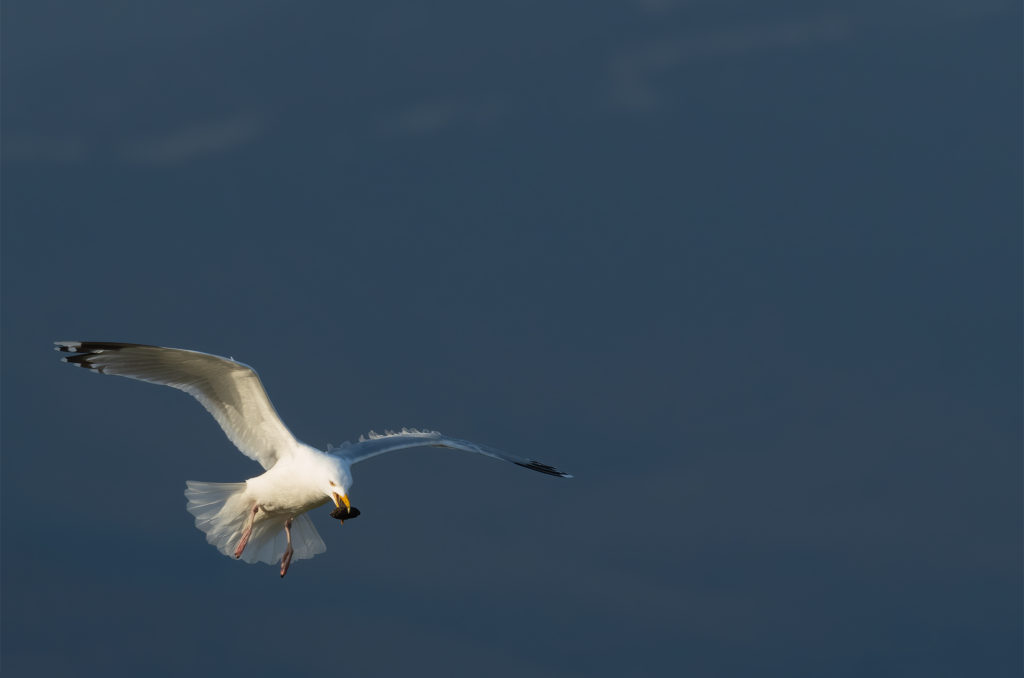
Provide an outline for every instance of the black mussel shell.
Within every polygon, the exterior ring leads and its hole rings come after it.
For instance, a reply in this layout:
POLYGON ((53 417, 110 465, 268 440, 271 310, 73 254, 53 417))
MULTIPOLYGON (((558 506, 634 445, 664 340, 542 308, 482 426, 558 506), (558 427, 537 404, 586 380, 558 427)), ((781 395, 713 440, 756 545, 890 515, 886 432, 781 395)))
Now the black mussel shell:
POLYGON ((340 520, 349 520, 359 516, 361 512, 355 507, 348 509, 346 507, 342 506, 331 511, 330 516, 333 518, 340 520))

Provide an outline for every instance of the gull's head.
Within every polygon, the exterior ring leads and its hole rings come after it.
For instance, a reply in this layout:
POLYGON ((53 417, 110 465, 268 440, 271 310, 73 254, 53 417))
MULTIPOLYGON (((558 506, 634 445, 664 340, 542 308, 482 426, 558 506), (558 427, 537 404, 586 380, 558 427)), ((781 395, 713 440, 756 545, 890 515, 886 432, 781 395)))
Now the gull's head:
POLYGON ((351 508, 348 496, 348 491, 352 484, 351 477, 346 464, 340 460, 334 459, 327 473, 326 482, 323 489, 325 493, 332 500, 336 507, 341 507, 343 504, 347 510, 351 508))

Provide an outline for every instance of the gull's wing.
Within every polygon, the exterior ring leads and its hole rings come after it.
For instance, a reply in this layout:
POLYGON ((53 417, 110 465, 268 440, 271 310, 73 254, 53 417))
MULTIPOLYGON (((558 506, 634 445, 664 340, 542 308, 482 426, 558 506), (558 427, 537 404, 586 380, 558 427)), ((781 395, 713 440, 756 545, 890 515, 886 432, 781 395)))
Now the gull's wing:
POLYGON ((415 447, 437 447, 477 453, 497 459, 507 461, 526 468, 557 477, 572 478, 570 474, 564 473, 551 466, 467 441, 447 437, 438 432, 430 431, 403 430, 397 433, 376 434, 372 433, 355 443, 347 443, 328 451, 353 464, 384 453, 415 447))
POLYGON ((281 455, 289 453, 299 444, 282 422, 271 404, 256 373, 251 367, 222 357, 194 351, 136 344, 97 342, 56 342, 55 350, 77 354, 62 358, 66 362, 104 374, 117 375, 172 387, 193 395, 213 416, 231 441, 247 456, 255 460, 267 469, 273 466, 281 455))

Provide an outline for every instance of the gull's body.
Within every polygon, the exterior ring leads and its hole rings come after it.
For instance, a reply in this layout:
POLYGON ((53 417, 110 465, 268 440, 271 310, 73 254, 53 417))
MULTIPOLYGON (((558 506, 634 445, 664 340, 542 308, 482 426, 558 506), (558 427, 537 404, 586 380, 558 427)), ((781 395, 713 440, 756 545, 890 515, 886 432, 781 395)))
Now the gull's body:
POLYGON ((349 510, 348 492, 352 484, 351 465, 379 454, 406 448, 430 446, 476 452, 554 476, 571 477, 549 466, 431 431, 406 431, 370 436, 324 452, 297 440, 280 420, 252 367, 215 355, 185 350, 135 344, 99 342, 56 342, 56 350, 77 354, 65 357, 64 361, 101 373, 123 376, 176 388, 192 395, 212 414, 233 444, 264 467, 265 473, 240 483, 186 482, 187 509, 195 516, 196 525, 221 553, 251 562, 281 563, 281 577, 286 573, 292 559, 311 558, 327 549, 305 512, 332 502, 349 510))

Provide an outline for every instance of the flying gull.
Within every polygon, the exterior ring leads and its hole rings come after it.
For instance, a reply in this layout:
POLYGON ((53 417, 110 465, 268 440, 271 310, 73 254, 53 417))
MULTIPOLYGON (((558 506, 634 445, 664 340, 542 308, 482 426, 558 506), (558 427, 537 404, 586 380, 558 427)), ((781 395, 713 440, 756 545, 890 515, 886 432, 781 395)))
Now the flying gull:
POLYGON ((187 509, 195 518, 195 525, 222 554, 249 562, 280 563, 280 576, 285 576, 292 560, 311 558, 327 549, 306 512, 332 501, 337 508, 330 515, 343 521, 359 514, 348 498, 352 484, 351 465, 384 453, 409 448, 430 446, 479 453, 555 477, 573 477, 548 465, 463 440, 447 437, 436 431, 406 430, 369 435, 324 452, 297 440, 279 418, 253 368, 228 358, 195 351, 129 343, 57 341, 54 349, 71 354, 62 361, 99 373, 121 376, 172 387, 194 396, 218 422, 229 439, 247 456, 259 463, 266 472, 240 483, 186 482, 187 509))

